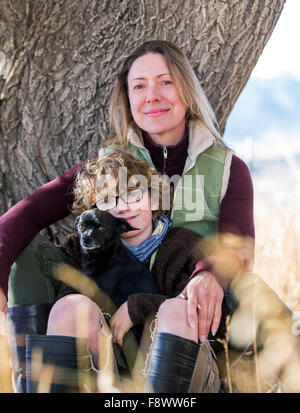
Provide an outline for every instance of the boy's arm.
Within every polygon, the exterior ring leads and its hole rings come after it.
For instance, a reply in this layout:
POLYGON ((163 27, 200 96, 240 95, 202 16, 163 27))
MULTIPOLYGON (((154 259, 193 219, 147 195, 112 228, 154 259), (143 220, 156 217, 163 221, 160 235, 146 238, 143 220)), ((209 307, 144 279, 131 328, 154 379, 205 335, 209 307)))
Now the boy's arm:
POLYGON ((160 306, 166 299, 175 297, 179 295, 187 284, 190 276, 194 269, 197 262, 212 250, 212 245, 194 232, 183 228, 175 227, 171 228, 166 238, 160 246, 154 265, 151 271, 154 273, 162 294, 147 294, 141 293, 133 294, 128 297, 128 309, 130 317, 134 324, 143 323, 149 314, 156 314, 160 306))
POLYGON ((187 273, 185 278, 178 283, 174 289, 172 296, 170 296, 163 294, 138 293, 130 295, 127 300, 128 308, 129 315, 134 325, 144 323, 149 315, 153 315, 157 313, 160 306, 164 301, 170 298, 176 297, 182 291, 186 284, 187 280, 187 273))
POLYGON ((152 314, 156 314, 160 306, 168 297, 162 294, 137 293, 129 296, 127 302, 129 315, 132 322, 135 325, 144 323, 148 315, 152 314))

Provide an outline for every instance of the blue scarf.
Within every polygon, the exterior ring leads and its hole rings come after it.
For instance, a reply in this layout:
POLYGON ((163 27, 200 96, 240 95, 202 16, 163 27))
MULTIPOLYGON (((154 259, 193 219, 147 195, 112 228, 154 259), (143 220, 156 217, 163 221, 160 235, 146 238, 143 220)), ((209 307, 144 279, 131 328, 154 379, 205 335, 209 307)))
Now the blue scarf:
POLYGON ((169 218, 164 215, 161 215, 155 224, 155 228, 151 236, 149 237, 139 245, 131 247, 127 246, 127 247, 140 262, 145 263, 150 259, 153 252, 156 251, 166 236, 169 229, 172 224, 169 218))

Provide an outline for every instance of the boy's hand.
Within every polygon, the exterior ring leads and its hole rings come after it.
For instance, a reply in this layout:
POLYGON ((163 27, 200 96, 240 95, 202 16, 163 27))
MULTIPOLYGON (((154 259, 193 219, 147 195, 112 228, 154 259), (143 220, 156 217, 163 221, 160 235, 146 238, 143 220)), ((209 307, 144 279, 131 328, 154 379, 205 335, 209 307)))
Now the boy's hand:
POLYGON ((110 325, 112 332, 113 338, 113 342, 117 342, 121 347, 123 343, 123 337, 128 330, 133 327, 133 324, 131 320, 129 315, 127 302, 126 300, 119 308, 113 316, 110 321, 110 325))

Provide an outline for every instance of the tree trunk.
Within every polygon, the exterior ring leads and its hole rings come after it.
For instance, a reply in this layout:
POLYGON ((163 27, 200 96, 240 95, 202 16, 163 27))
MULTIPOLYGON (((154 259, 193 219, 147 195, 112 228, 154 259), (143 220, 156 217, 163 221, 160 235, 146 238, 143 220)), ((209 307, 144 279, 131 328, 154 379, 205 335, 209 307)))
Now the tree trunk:
MULTIPOLYGON (((75 164, 96 154, 102 140, 109 135, 108 120, 108 106, 115 75, 127 54, 144 41, 151 39, 162 39, 174 42, 185 51, 193 66, 217 115, 221 131, 225 128, 226 120, 234 104, 247 81, 280 15, 285 0, 176 0, 170 1, 134 0, 0 0, 0 212, 2 213, 18 201, 46 182, 53 179, 75 164)), ((61 223, 51 228, 63 232, 69 224, 61 223)))

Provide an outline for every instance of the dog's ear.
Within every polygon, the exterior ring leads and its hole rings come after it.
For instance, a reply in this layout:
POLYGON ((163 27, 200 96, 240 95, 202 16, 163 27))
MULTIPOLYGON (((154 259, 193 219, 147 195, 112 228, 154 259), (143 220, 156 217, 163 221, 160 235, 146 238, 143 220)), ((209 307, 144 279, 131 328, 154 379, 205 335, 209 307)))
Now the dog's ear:
POLYGON ((115 222, 116 224, 116 228, 119 234, 121 234, 130 231, 136 230, 139 228, 136 228, 130 225, 125 219, 121 218, 116 218, 115 222))
POLYGON ((80 237, 76 234, 70 234, 66 237, 65 241, 64 248, 67 253, 70 257, 72 257, 76 264, 80 267, 81 265, 81 256, 82 256, 79 238, 80 237))

